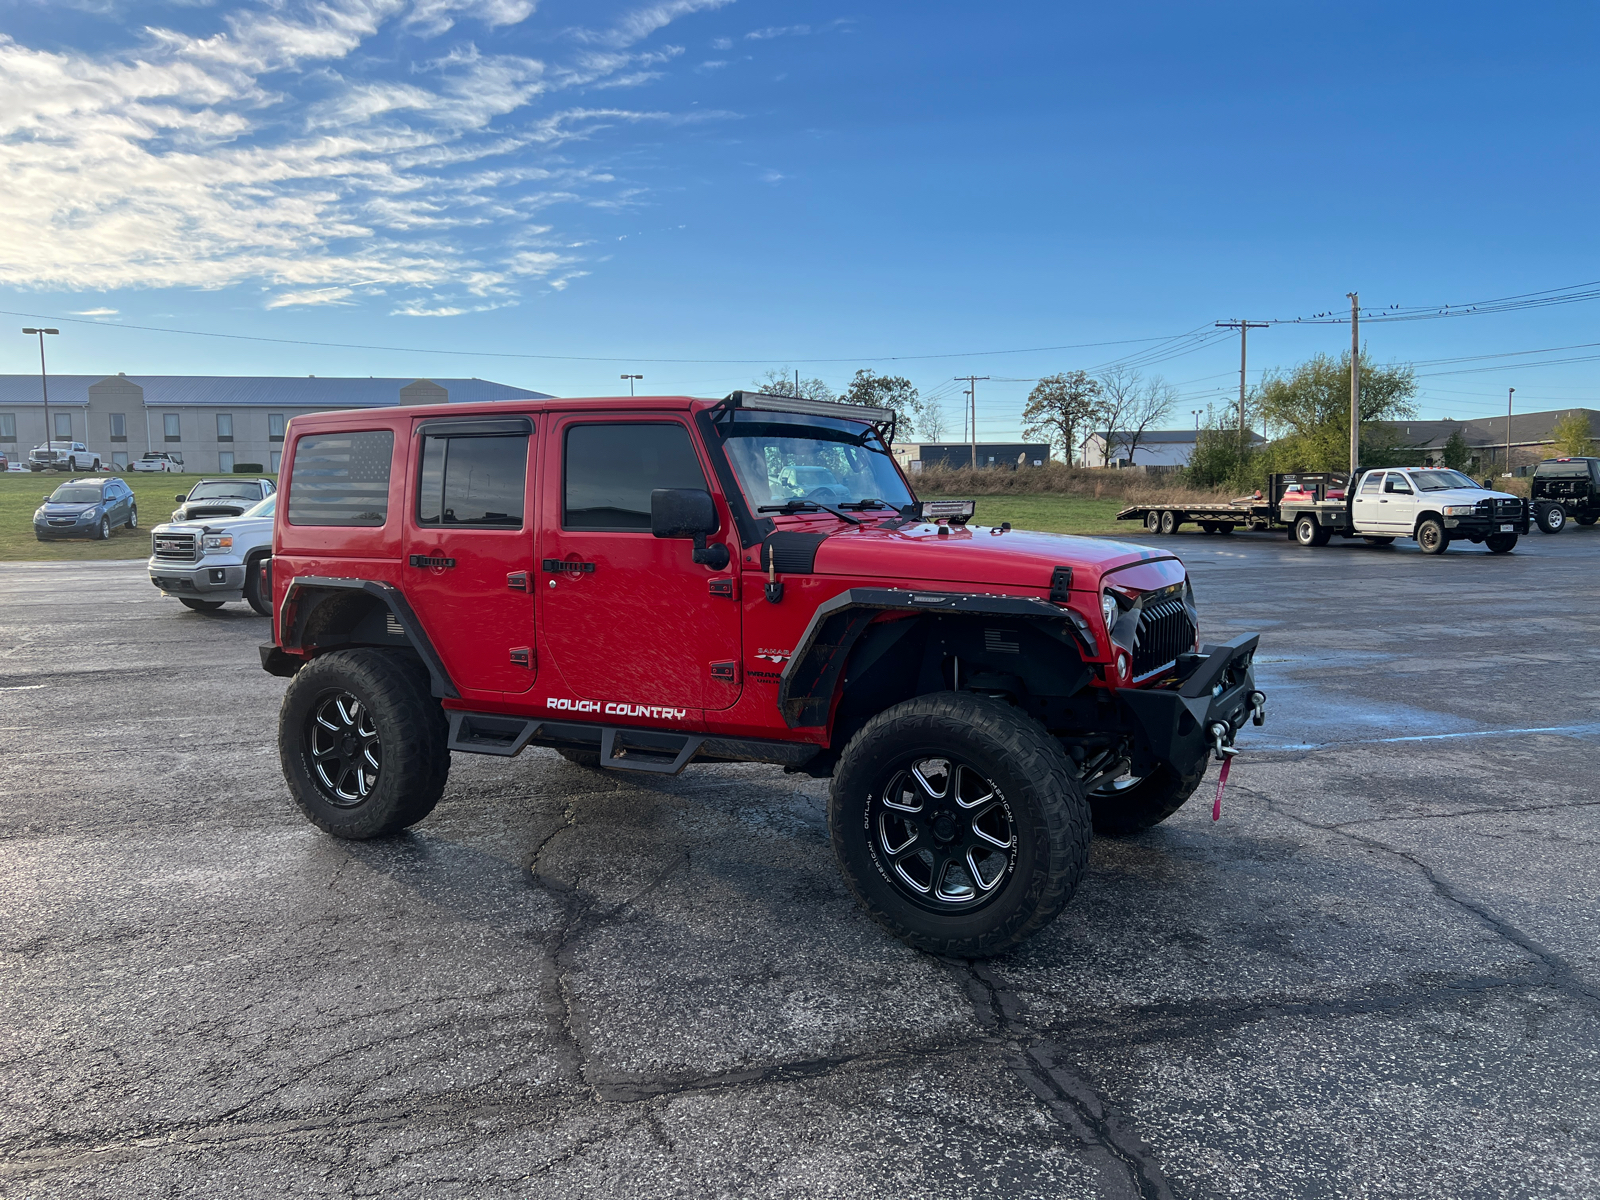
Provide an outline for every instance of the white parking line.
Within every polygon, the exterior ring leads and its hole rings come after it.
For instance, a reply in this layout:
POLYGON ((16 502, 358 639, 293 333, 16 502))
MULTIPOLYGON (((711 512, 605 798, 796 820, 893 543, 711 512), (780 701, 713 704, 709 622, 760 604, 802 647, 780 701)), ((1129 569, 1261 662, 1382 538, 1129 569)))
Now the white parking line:
POLYGON ((1567 734, 1580 736, 1600 733, 1600 722, 1578 725, 1490 730, 1368 739, 1357 739, 1319 743, 1299 743, 1275 746, 1247 747, 1252 753, 1275 752, 1301 752, 1333 747, 1342 747, 1369 744, 1388 744, 1438 740, 1497 737, 1533 734, 1567 734))

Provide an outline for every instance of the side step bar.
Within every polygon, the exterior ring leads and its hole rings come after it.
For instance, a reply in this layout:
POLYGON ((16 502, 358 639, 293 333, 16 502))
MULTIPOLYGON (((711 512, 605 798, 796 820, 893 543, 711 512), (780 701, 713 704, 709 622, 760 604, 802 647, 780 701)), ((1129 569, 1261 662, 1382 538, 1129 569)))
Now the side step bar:
POLYGON ((673 774, 680 773, 706 741, 705 735, 542 720, 502 715, 449 711, 449 750, 515 757, 532 742, 594 751, 600 755, 600 765, 611 769, 673 774))

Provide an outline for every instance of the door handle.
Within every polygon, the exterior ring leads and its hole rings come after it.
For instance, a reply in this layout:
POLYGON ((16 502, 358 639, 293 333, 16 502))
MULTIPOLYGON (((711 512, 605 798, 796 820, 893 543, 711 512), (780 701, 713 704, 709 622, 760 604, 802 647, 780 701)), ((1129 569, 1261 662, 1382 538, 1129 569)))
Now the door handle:
POLYGON ((507 585, 509 589, 524 592, 529 591, 528 574, 524 571, 507 573, 507 585))
POLYGON ((411 554, 409 558, 409 564, 414 567, 425 568, 453 568, 456 564, 456 560, 452 557, 411 554))

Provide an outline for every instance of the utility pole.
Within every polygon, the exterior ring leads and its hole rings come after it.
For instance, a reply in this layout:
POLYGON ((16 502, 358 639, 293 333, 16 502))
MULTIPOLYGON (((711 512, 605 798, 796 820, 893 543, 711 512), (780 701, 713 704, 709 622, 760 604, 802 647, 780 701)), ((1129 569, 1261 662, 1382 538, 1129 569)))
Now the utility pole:
POLYGON ((1508 406, 1505 467, 1505 477, 1510 477, 1512 472, 1511 459, 1512 429, 1512 397, 1516 388, 1512 387, 1508 389, 1508 406))
POLYGON ((1354 485, 1356 472, 1359 465, 1359 396, 1360 392, 1359 335, 1359 305, 1358 292, 1347 293, 1347 297, 1351 302, 1352 342, 1351 347, 1350 440, 1350 486, 1354 485))
POLYGON ((1267 328, 1267 323, 1239 320, 1228 322, 1215 322, 1216 326, 1222 328, 1237 328, 1241 336, 1241 356, 1239 402, 1239 427, 1241 454, 1246 444, 1246 364, 1247 360, 1246 353, 1247 332, 1249 328, 1267 328))
MULTIPOLYGON (((53 437, 48 406, 48 391, 46 365, 43 337, 47 335, 58 335, 60 330, 43 328, 25 328, 21 331, 26 335, 38 335, 41 364, 41 381, 45 429, 45 449, 47 453, 52 449, 51 444, 53 437)), ((53 458, 47 461, 54 462, 53 458)))
POLYGON ((956 382, 966 382, 970 385, 965 394, 969 397, 970 431, 970 463, 973 469, 977 469, 978 465, 977 451, 975 385, 977 381, 991 379, 987 376, 981 377, 970 375, 966 377, 955 377, 956 382))
POLYGON ((643 379, 645 377, 641 374, 621 374, 620 378, 629 382, 630 390, 630 397, 634 397, 634 381, 643 379))

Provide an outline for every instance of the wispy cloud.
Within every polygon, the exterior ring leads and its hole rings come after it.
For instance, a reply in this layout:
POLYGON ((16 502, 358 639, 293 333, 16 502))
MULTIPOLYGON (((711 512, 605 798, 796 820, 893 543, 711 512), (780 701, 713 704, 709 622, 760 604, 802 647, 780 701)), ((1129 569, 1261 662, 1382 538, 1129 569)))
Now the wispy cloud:
POLYGON ((797 24, 788 26, 770 27, 749 32, 744 35, 747 40, 764 40, 786 36, 809 35, 812 31, 811 26, 806 24, 797 24))
POLYGON ((72 312, 72 315, 87 317, 105 317, 118 315, 119 309, 101 307, 87 310, 77 310, 72 312))
POLYGON ((122 287, 226 287, 252 281, 266 287, 268 308, 349 304, 382 288, 429 297, 396 304, 403 315, 446 315, 511 304, 521 283, 557 288, 581 274, 572 255, 530 247, 549 231, 538 215, 561 203, 630 203, 632 191, 606 172, 573 159, 569 148, 617 126, 716 119, 730 114, 677 114, 618 106, 550 106, 559 93, 581 88, 641 86, 683 53, 680 47, 638 45, 677 17, 722 6, 731 0, 675 0, 632 10, 612 26, 576 34, 563 56, 544 58, 485 52, 471 41, 454 41, 396 71, 389 48, 363 48, 386 28, 426 41, 465 21, 489 28, 518 24, 536 12, 536 0, 267 0, 214 14, 210 33, 147 27, 139 43, 112 50, 38 49, 0 38, 0 284, 102 291, 122 287))

